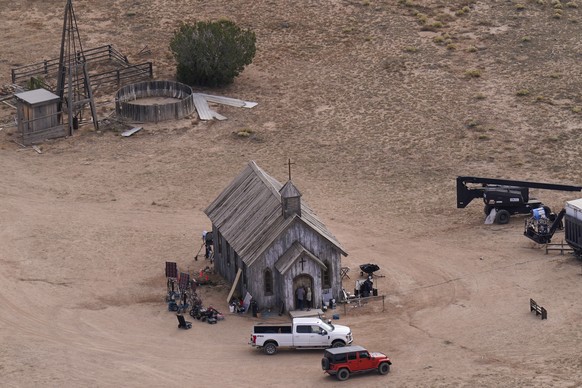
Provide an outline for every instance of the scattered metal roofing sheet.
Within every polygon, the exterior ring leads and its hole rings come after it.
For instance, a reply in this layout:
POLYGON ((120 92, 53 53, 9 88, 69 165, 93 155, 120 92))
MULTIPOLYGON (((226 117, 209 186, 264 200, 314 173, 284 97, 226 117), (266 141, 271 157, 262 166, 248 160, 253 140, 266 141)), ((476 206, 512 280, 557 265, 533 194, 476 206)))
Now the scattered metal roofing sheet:
POLYGON ((201 120, 212 120, 214 116, 213 116, 212 112, 213 112, 208 105, 207 101, 202 95, 194 93, 192 96, 198 115, 201 120))
POLYGON ((212 102, 227 105, 238 107, 252 108, 257 105, 257 103, 228 97, 218 96, 206 94, 199 94, 205 97, 208 102, 212 102))

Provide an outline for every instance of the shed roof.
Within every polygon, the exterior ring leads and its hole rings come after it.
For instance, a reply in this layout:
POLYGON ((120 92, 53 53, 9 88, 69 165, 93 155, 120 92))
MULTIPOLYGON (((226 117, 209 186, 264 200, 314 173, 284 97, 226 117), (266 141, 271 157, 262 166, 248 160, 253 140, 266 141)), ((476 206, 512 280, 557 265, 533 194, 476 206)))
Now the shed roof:
POLYGON ((294 222, 301 221, 335 246, 344 255, 348 255, 341 245, 305 201, 301 201, 301 216, 295 215, 286 219, 283 217, 280 191, 283 185, 263 170, 252 160, 246 167, 205 210, 206 215, 247 265, 251 265, 272 243, 276 238, 294 222))
POLYGON ((33 105, 45 102, 50 102, 55 101, 60 99, 58 96, 49 91, 45 89, 39 88, 41 89, 37 89, 15 94, 16 98, 25 102, 31 105, 33 105))

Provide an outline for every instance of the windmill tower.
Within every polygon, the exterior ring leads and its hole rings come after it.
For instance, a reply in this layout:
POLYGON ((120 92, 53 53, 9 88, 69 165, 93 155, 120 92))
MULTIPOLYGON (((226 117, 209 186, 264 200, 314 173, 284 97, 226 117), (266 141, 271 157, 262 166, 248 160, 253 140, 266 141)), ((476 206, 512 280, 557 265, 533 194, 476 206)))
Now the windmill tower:
POLYGON ((68 0, 65 9, 59 63, 59 69, 57 83, 57 95, 60 99, 58 109, 62 120, 64 120, 63 113, 66 113, 68 118, 68 135, 72 135, 74 130, 78 129, 78 125, 84 109, 87 104, 90 108, 93 122, 95 129, 98 129, 98 124, 93 96, 89 77, 86 64, 86 59, 83 50, 77 25, 75 14, 73 9, 72 0, 68 0))

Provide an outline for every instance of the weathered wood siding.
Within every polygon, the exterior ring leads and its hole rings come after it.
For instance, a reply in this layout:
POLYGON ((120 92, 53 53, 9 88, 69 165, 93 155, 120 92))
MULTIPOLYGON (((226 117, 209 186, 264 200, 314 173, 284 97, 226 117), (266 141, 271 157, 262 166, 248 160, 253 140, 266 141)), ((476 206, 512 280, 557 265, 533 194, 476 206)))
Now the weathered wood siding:
POLYGON ((179 119, 189 115, 196 109, 192 97, 192 90, 189 86, 179 83, 171 81, 147 81, 125 86, 118 91, 116 97, 116 113, 123 117, 134 121, 145 122, 155 122, 179 119), (137 98, 166 97, 178 99, 179 101, 162 104, 143 105, 133 103, 137 98))
POLYGON ((338 300, 342 288, 340 275, 341 259, 340 253, 331 243, 309 228, 305 227, 302 223, 297 222, 293 225, 265 251, 264 255, 253 263, 246 271, 248 280, 246 289, 241 289, 242 293, 248 290, 258 302, 260 307, 278 307, 282 301, 287 309, 293 309, 295 293, 293 279, 302 274, 310 275, 313 279, 313 299, 314 307, 320 307, 322 303, 322 293, 328 288, 323 288, 323 271, 319 264, 307 257, 301 270, 301 264, 298 259, 285 274, 279 275, 275 268, 275 264, 294 242, 298 241, 308 250, 321 260, 329 264, 330 285, 332 296, 338 300), (264 295, 264 271, 267 267, 271 269, 274 277, 274 295, 264 295))
POLYGON ((312 286, 312 301, 316 307, 321 306, 323 293, 330 294, 332 298, 339 299, 341 291, 341 280, 340 276, 341 256, 347 254, 333 235, 304 201, 299 201, 299 193, 290 181, 285 187, 291 192, 286 192, 286 198, 293 198, 297 194, 296 208, 301 212, 284 218, 281 191, 283 186, 257 166, 253 161, 245 168, 205 210, 213 225, 214 232, 217 237, 215 253, 215 269, 229 282, 234 282, 238 267, 243 269, 243 275, 236 289, 242 297, 248 292, 256 299, 261 308, 267 307, 278 308, 283 302, 286 310, 295 308, 295 289, 299 284, 312 286), (273 295, 265 294, 265 271, 269 267, 273 276, 273 295), (323 288, 323 261, 329 265, 329 288, 323 288), (301 255, 305 260, 301 270, 301 255))
POLYGON ((244 297, 246 290, 245 285, 248 281, 248 270, 242 261, 242 260, 219 232, 213 226, 214 244, 214 265, 215 271, 223 277, 231 286, 236 277, 236 274, 239 268, 243 269, 243 273, 235 291, 239 296, 244 297))
POLYGON ((42 142, 47 139, 62 137, 66 136, 66 132, 64 126, 59 125, 57 106, 57 102, 55 101, 34 105, 30 105, 22 101, 18 101, 17 110, 17 121, 21 140, 24 145, 29 145, 42 142))

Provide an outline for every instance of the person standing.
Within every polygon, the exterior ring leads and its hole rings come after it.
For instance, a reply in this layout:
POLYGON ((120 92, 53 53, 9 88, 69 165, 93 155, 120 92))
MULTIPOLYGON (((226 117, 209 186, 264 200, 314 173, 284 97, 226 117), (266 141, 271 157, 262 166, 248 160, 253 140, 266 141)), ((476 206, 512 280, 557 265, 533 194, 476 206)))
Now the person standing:
POLYGON ((310 287, 308 287, 306 293, 306 305, 308 312, 311 308, 312 292, 312 291, 310 287))
POLYGON ((303 310, 305 294, 305 289, 301 286, 299 287, 298 287, 296 291, 296 295, 298 303, 298 308, 301 310, 303 310))

